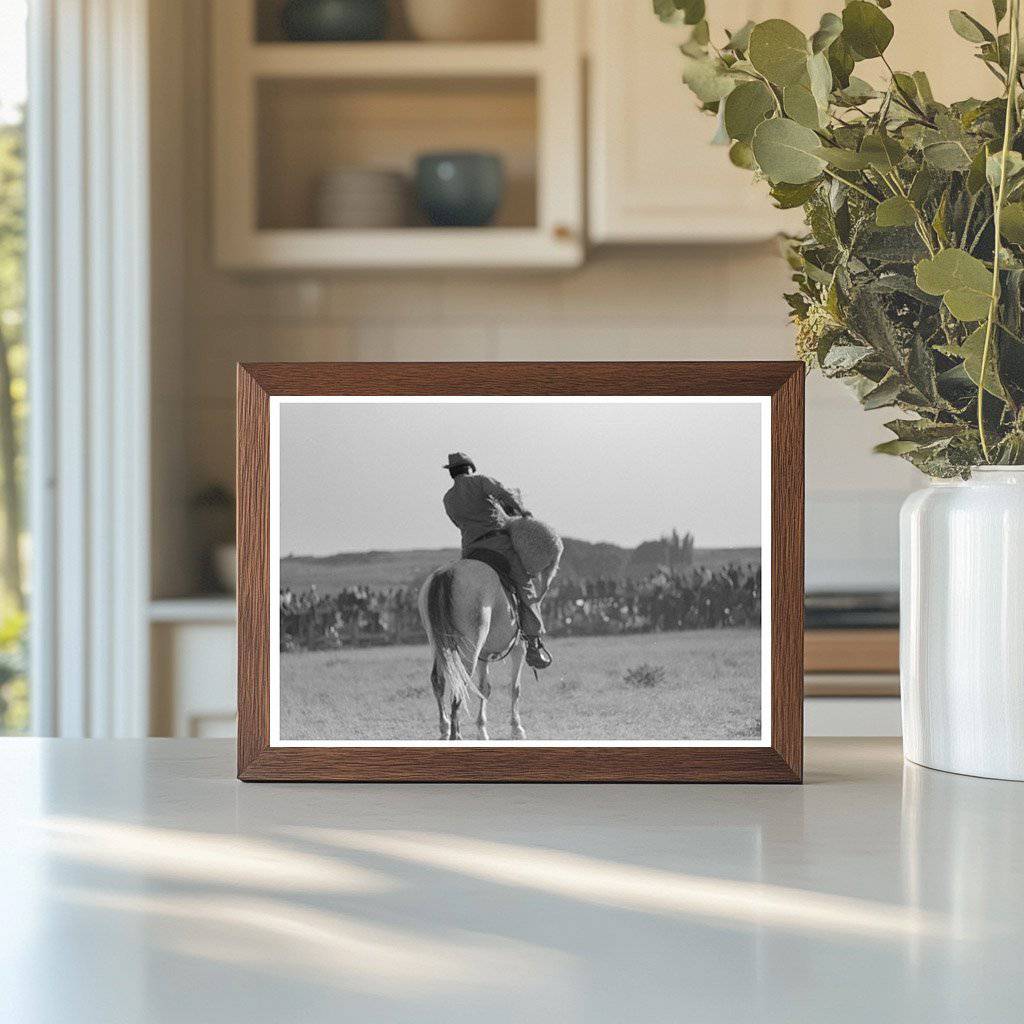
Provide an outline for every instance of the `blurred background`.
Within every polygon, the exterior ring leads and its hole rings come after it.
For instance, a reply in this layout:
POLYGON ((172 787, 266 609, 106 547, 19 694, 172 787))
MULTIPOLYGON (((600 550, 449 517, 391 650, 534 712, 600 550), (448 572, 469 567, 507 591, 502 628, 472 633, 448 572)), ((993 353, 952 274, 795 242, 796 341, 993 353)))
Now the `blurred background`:
MULTIPOLYGON (((709 141, 715 130, 680 83, 677 47, 686 31, 659 23, 648 0, 129 0, 65 2, 0 2, 0 730, 74 735, 231 735, 234 728, 233 482, 235 362, 263 360, 787 359, 795 352, 784 301, 788 272, 774 236, 801 227, 709 141)), ((907 464, 871 453, 887 414, 866 414, 839 384, 809 378, 807 416, 808 731, 827 734, 893 734, 899 731, 896 649, 897 511, 918 480, 907 464)), ((893 62, 935 71, 954 36, 943 18, 906 0, 888 12, 897 25, 893 62)), ((827 5, 809 0, 709 3, 713 29, 777 15, 812 30, 827 5)), ((965 58, 941 76, 948 91, 991 95, 985 70, 965 58)), ((665 529, 689 529, 667 512, 665 529)))

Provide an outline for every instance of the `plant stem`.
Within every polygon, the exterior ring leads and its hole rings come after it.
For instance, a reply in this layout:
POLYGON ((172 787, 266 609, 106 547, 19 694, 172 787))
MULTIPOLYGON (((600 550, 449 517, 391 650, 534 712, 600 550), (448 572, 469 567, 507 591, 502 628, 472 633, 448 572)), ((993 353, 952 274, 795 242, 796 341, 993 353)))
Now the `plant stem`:
POLYGON ((994 245, 992 287, 978 382, 978 423, 980 440, 985 461, 991 465, 991 456, 984 421, 984 407, 985 383, 993 332, 998 313, 999 281, 1001 246, 1001 217, 1006 189, 1007 164, 1016 109, 1016 90, 1018 82, 1019 50, 1019 26, 1020 0, 1010 0, 1009 21, 1010 47, 1010 71, 1007 84, 1006 107, 998 189, 995 197, 994 216, 994 245))
POLYGON ((826 167, 823 169, 823 173, 860 193, 877 205, 879 201, 878 198, 859 185, 835 174, 826 167))
MULTIPOLYGON (((927 114, 919 105, 913 97, 906 93, 896 80, 895 72, 883 54, 879 54, 885 66, 890 74, 890 84, 896 91, 904 102, 906 106, 920 117, 927 119, 927 114)), ((926 120, 925 123, 931 126, 931 122, 926 120)))

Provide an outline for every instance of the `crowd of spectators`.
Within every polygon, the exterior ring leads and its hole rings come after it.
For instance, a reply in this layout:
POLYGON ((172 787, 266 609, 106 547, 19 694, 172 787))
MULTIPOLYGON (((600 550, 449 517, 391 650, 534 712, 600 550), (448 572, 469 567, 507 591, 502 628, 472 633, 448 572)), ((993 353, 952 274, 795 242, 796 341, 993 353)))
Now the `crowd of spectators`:
MULTIPOLYGON (((761 566, 733 563, 710 569, 705 567, 673 571, 662 569, 642 579, 557 580, 542 603, 545 620, 551 635, 581 636, 759 625, 761 612, 761 566)), ((425 638, 417 609, 418 590, 406 586, 378 589, 351 586, 327 595, 314 586, 300 591, 281 589, 281 650, 324 649, 422 642, 425 638)))
POLYGON ((663 569, 645 578, 621 580, 601 579, 580 582, 566 581, 553 586, 544 603, 545 618, 552 633, 568 635, 595 635, 609 633, 663 631, 755 625, 760 623, 760 601, 761 573, 759 564, 726 564, 715 569, 701 568, 671 572, 663 569))

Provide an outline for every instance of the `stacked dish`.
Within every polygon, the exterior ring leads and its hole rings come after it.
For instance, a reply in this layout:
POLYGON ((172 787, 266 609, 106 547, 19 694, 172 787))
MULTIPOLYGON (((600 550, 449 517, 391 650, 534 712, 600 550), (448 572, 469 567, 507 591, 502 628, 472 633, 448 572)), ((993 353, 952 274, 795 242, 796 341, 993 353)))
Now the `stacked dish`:
POLYGON ((395 228, 404 226, 409 220, 409 186, 406 177, 399 172, 361 167, 339 167, 325 174, 321 179, 315 197, 315 221, 318 227, 354 229, 395 228))
POLYGON ((416 39, 431 41, 483 41, 522 40, 534 38, 536 12, 534 0, 404 0, 405 14, 416 39))

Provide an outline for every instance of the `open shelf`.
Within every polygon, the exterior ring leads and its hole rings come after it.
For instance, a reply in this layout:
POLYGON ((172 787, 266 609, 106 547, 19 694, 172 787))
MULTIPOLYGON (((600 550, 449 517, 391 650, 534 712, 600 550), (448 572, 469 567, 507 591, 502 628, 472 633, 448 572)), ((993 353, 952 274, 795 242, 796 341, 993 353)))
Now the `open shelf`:
MULTIPOLYGON (((404 176, 409 194, 406 229, 430 230, 412 197, 415 162, 420 154, 431 151, 474 150, 498 153, 504 166, 506 188, 492 227, 466 229, 465 235, 499 229, 537 227, 536 95, 533 79, 431 80, 404 79, 276 79, 259 82, 256 108, 259 153, 257 169, 258 208, 257 226, 260 231, 332 230, 316 223, 314 198, 322 176, 339 167, 362 166, 399 172, 404 176)), ((357 245, 375 245, 377 232, 358 231, 357 245)), ((453 230, 443 228, 443 235, 454 241, 453 230)))
MULTIPOLYGON (((532 38, 505 42, 442 43, 413 41, 398 20, 393 37, 380 42, 314 43, 280 41, 278 0, 219 0, 213 8, 214 241, 217 265, 232 269, 383 267, 566 267, 583 261, 581 60, 575 0, 536 0, 532 38), (462 229, 433 228, 411 202, 409 212, 402 227, 358 229, 319 225, 315 197, 326 174, 353 167, 402 173, 411 188, 418 155, 453 150, 499 154, 504 168, 505 186, 500 208, 489 226, 462 229)), ((369 216, 352 219, 373 224, 369 216)))
POLYGON ((482 43, 478 44, 399 42, 349 43, 285 43, 250 46, 244 59, 252 75, 259 78, 296 77, 438 77, 531 75, 539 72, 544 52, 534 43, 482 43))
POLYGON ((341 266, 369 268, 417 268, 444 267, 481 269, 512 265, 527 268, 578 266, 580 259, 570 238, 562 246, 554 245, 531 228, 482 228, 476 229, 411 228, 390 230, 327 230, 261 231, 253 234, 237 264, 254 270, 285 266, 298 269, 322 269, 341 266))
MULTIPOLYGON (((491 20, 488 26, 492 31, 496 26, 503 40, 533 42, 538 38, 538 0, 506 0, 505 20, 498 26, 491 20)), ((252 3, 251 38, 258 45, 269 45, 286 41, 282 25, 282 13, 286 0, 248 0, 252 3)), ((410 19, 406 10, 406 0, 388 0, 388 17, 385 41, 419 42, 415 33, 415 19, 410 19)), ((484 46, 488 44, 471 42, 460 45, 473 46, 484 46)), ((301 46, 313 46, 313 43, 297 43, 301 46)), ((366 43, 355 43, 356 46, 373 45, 366 43)), ((419 0, 419 2, 433 2, 433 0, 419 0)))

